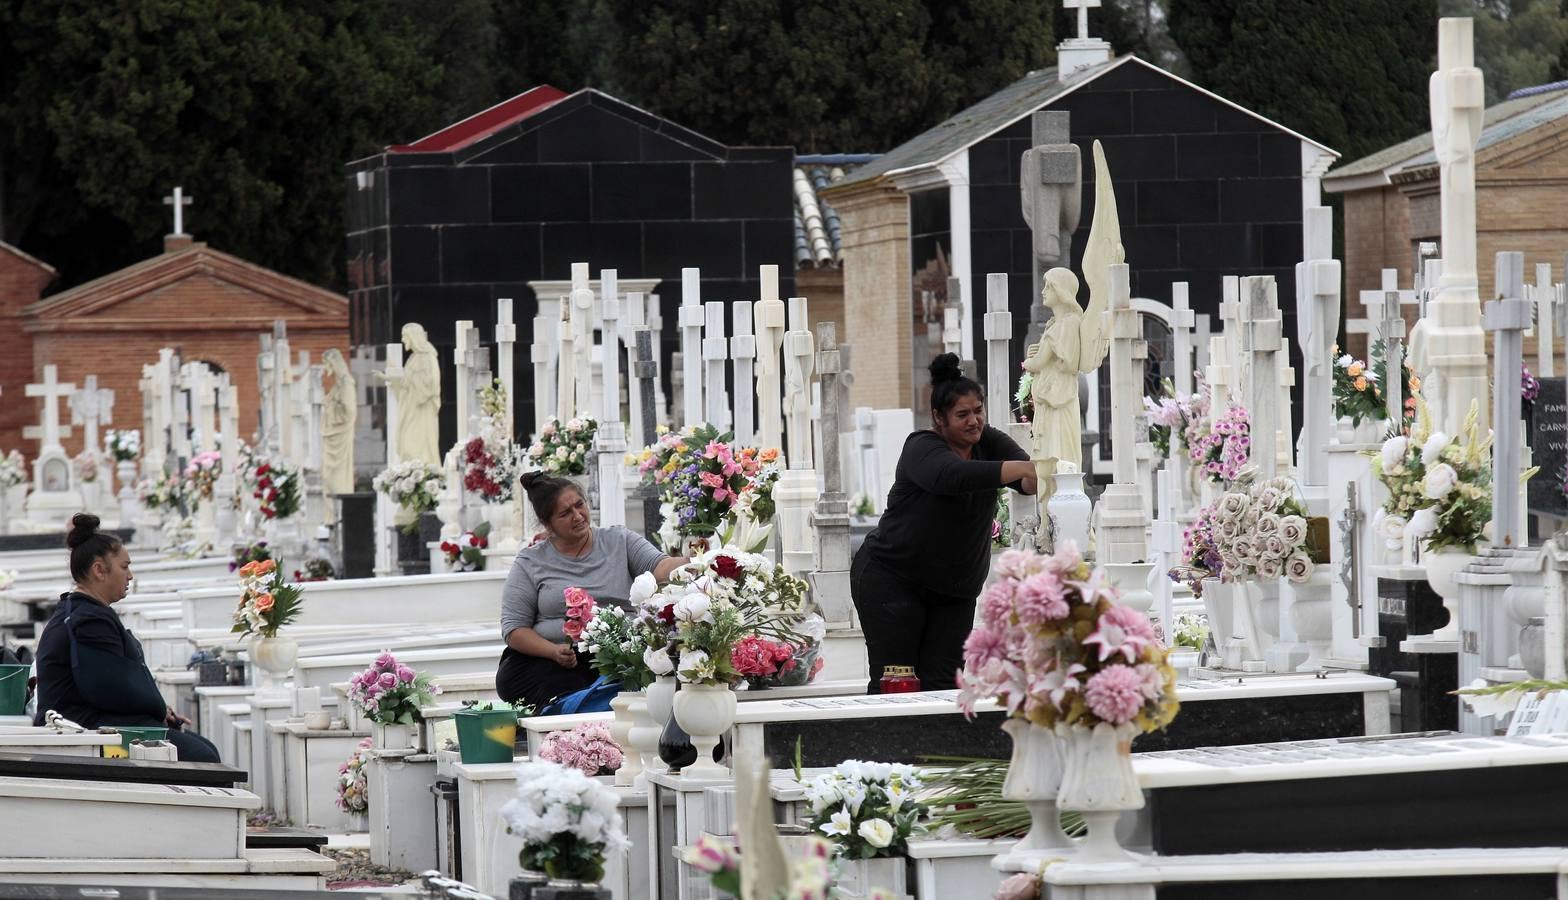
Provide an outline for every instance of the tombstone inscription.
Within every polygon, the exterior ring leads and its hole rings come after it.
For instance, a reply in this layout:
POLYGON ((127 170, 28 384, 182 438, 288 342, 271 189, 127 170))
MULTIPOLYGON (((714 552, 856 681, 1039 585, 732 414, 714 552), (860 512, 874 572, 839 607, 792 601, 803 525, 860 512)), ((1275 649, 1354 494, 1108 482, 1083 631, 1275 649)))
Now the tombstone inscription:
POLYGON ((1568 392, 1564 392, 1568 378, 1539 378, 1540 388, 1528 421, 1529 444, 1533 463, 1540 466, 1540 473, 1527 482, 1526 498, 1529 511, 1536 514, 1568 518, 1568 499, 1562 487, 1564 470, 1568 468, 1568 392))

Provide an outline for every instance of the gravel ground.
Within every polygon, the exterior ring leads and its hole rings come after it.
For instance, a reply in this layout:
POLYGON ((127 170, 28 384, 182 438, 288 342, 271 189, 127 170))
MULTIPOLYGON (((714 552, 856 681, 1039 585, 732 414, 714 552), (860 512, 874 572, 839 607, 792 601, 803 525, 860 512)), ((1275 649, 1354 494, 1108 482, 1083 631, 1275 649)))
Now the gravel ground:
POLYGON ((375 882, 386 885, 397 885, 414 878, 413 873, 397 869, 391 869, 373 865, 370 859, 369 851, 364 849, 342 849, 326 848, 324 854, 337 861, 337 869, 327 876, 328 886, 351 883, 375 882))

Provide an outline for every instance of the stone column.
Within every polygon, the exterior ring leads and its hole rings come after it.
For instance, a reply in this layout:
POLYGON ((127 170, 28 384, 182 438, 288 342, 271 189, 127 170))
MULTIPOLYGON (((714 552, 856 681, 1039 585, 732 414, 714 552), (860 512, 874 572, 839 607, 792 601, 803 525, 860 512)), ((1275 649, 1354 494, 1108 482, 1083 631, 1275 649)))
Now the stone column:
POLYGON ((700 270, 696 268, 682 268, 682 299, 678 320, 681 336, 683 391, 682 426, 700 423, 704 414, 701 364, 702 332, 705 321, 701 298, 700 270))
POLYGON ((576 393, 573 404, 577 415, 591 415, 595 408, 592 403, 593 377, 592 353, 594 328, 593 313, 594 299, 590 284, 589 263, 578 262, 571 265, 571 277, 572 287, 569 301, 573 326, 572 363, 574 384, 576 393))
POLYGON ((816 474, 812 467, 809 408, 811 375, 814 362, 813 340, 807 325, 806 298, 789 298, 789 330, 784 336, 786 377, 784 411, 788 417, 788 468, 782 475, 776 492, 784 567, 792 574, 804 574, 812 569, 814 543, 811 536, 810 512, 818 496, 816 474))
POLYGON ((758 359, 756 369, 756 387, 760 435, 759 446, 784 449, 780 396, 781 385, 779 355, 783 344, 786 327, 786 306, 779 297, 777 265, 760 266, 761 298, 754 307, 754 322, 757 341, 758 359))
POLYGON ((556 329, 556 342, 559 348, 556 355, 557 364, 555 400, 555 408, 541 419, 541 424, 553 414, 562 423, 576 415, 575 342, 576 325, 573 320, 574 314, 573 305, 568 298, 562 298, 559 304, 559 317, 556 329))
POLYGON ((1305 210, 1306 258, 1296 268, 1298 341, 1303 359, 1303 411, 1299 463, 1303 485, 1327 486, 1328 464, 1327 448, 1333 425, 1333 358, 1331 347, 1335 342, 1341 310, 1341 265, 1332 256, 1332 213, 1327 207, 1315 206, 1305 210))
POLYGON ((1011 364, 1010 347, 1012 336, 1012 316, 1008 306, 1007 274, 1003 273, 988 273, 986 277, 986 309, 983 326, 987 350, 987 421, 999 429, 1012 421, 1011 403, 1014 368, 1011 364))
POLYGON ((1535 374, 1539 378, 1555 377, 1555 290, 1551 280, 1552 267, 1550 263, 1537 263, 1535 267, 1536 283, 1532 293, 1537 313, 1535 319, 1535 333, 1537 344, 1537 364, 1535 374))
POLYGON ((221 439, 221 471, 215 490, 215 498, 217 502, 217 526, 219 534, 219 549, 233 541, 236 533, 236 519, 233 501, 237 491, 239 456, 238 402, 237 389, 231 382, 228 373, 221 373, 218 377, 218 414, 221 439))
POLYGON ((1140 318, 1130 303, 1129 267, 1123 262, 1108 266, 1111 398, 1113 482, 1100 498, 1097 557, 1122 593, 1123 603, 1148 613, 1154 599, 1146 584, 1153 566, 1149 565, 1146 529, 1149 517, 1137 481, 1137 441, 1144 418, 1142 409, 1144 364, 1147 354, 1140 318))
POLYGON ((710 300, 704 304, 705 327, 701 350, 705 371, 705 401, 704 419, 721 431, 725 430, 725 420, 729 413, 725 388, 728 351, 728 344, 725 334, 724 303, 710 300))
POLYGON ((625 525, 625 501, 621 479, 627 446, 626 431, 620 408, 619 372, 620 350, 618 325, 621 314, 621 303, 617 290, 617 270, 601 270, 601 313, 604 321, 602 352, 603 383, 602 406, 596 440, 599 493, 599 525, 625 525))
POLYGON ((1519 414, 1521 403, 1520 371, 1522 364, 1523 332, 1531 323, 1530 302, 1524 299, 1524 253, 1515 251, 1497 252, 1497 288, 1500 298, 1485 304, 1483 326, 1494 335, 1493 416, 1492 420, 1493 514, 1493 545, 1503 549, 1527 546, 1527 536, 1519 531, 1522 494, 1519 484, 1521 453, 1519 414))
POLYGON ((754 364, 757 348, 753 328, 753 304, 742 300, 730 306, 733 318, 733 333, 729 343, 730 357, 733 362, 734 384, 732 427, 736 443, 743 446, 753 445, 755 436, 755 395, 754 364))
POLYGON ((509 438, 515 440, 517 434, 515 413, 516 409, 514 351, 517 333, 513 318, 513 302, 511 298, 497 298, 497 321, 495 332, 497 355, 497 376, 505 392, 505 432, 509 438))
POLYGON ((841 363, 836 337, 835 322, 820 322, 817 329, 818 345, 816 366, 821 378, 821 412, 820 431, 825 436, 821 463, 824 490, 818 498, 812 521, 816 534, 817 557, 815 570, 809 575, 815 597, 829 626, 854 627, 855 612, 849 589, 850 547, 850 525, 837 439, 842 414, 837 386, 841 363))
MULTIPOLYGON (((378 492, 376 496, 376 545, 375 574, 379 577, 387 577, 400 573, 397 558, 396 505, 387 495, 378 492)), ((386 460, 389 468, 401 462, 398 445, 399 404, 396 390, 388 388, 384 391, 385 401, 385 422, 386 460)), ((404 351, 401 343, 385 344, 385 383, 393 383, 403 376, 404 351)))
MULTIPOLYGON (((641 397, 642 428, 651 442, 656 429, 657 413, 654 395, 654 381, 657 375, 657 365, 654 360, 653 335, 648 329, 637 330, 635 335, 637 359, 633 367, 633 374, 637 380, 636 391, 641 397)), ((646 536, 656 535, 661 524, 659 511, 660 501, 657 492, 651 489, 645 489, 643 525, 646 536)))

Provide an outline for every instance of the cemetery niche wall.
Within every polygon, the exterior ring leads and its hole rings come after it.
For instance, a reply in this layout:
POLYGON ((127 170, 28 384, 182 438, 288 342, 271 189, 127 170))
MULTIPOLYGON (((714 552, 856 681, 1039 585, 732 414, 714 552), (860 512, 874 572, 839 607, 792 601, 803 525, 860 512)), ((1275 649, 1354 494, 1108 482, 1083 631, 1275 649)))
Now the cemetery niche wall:
MULTIPOLYGON (((352 343, 381 350, 407 322, 423 323, 443 360, 455 346, 455 320, 496 321, 496 300, 513 298, 519 349, 516 421, 534 421, 532 374, 526 354, 541 299, 530 282, 568 280, 573 260, 618 270, 621 282, 652 281, 667 324, 676 322, 682 267, 700 267, 703 297, 712 300, 754 299, 759 295, 758 266, 780 265, 782 296, 794 294, 793 151, 789 148, 737 148, 724 145, 588 87, 571 94, 542 85, 424 138, 349 164, 346 175, 352 343)), ((454 383, 443 382, 441 446, 456 440, 454 383)), ((666 373, 678 331, 666 327, 659 350, 666 373)))

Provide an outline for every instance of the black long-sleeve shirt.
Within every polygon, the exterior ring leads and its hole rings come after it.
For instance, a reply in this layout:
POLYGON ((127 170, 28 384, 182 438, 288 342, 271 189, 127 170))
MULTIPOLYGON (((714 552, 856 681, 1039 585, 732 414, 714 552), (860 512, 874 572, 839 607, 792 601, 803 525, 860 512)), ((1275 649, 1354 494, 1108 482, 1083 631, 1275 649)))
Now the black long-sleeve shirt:
POLYGON ((930 431, 916 431, 906 438, 884 512, 876 529, 868 535, 861 551, 872 554, 871 559, 936 593, 964 597, 977 597, 988 571, 991 533, 1003 460, 1028 460, 1028 454, 1004 432, 987 425, 968 459, 960 458, 942 438, 930 431))
POLYGON ((40 637, 36 651, 38 703, 35 724, 42 724, 45 712, 52 709, 63 716, 87 727, 113 724, 130 726, 143 725, 156 727, 163 724, 161 712, 153 709, 102 708, 94 704, 77 685, 71 663, 69 629, 74 629, 79 646, 127 658, 136 665, 145 666, 141 645, 127 629, 111 607, 81 593, 74 592, 61 599, 40 637))

